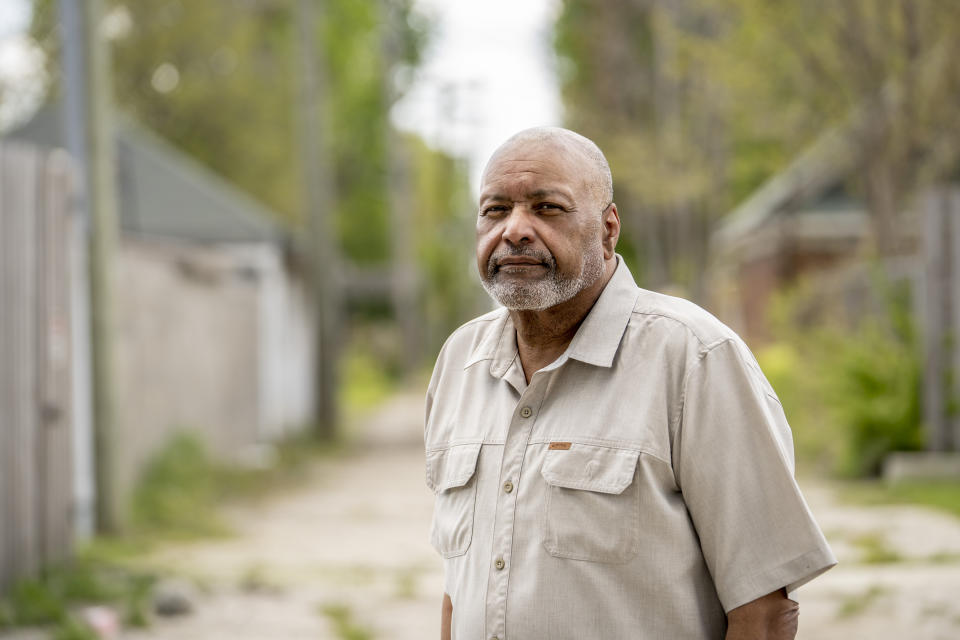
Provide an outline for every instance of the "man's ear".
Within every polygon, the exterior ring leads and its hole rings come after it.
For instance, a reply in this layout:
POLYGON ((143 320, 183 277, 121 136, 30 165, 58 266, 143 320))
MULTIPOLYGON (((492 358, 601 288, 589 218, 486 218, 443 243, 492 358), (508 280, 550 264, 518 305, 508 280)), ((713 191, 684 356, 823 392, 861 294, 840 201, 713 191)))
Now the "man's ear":
POLYGON ((604 252, 604 258, 608 260, 612 259, 615 254, 616 245, 620 234, 621 224, 617 208, 615 203, 611 203, 607 208, 602 215, 602 244, 604 252))

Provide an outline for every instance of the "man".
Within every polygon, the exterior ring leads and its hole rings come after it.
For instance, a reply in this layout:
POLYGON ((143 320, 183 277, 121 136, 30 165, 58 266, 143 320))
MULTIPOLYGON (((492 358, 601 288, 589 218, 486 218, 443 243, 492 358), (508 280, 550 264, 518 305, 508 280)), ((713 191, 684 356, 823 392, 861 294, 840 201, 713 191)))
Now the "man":
POLYGON ((560 128, 537 128, 514 135, 493 154, 483 175, 477 224, 477 265, 485 289, 504 307, 467 323, 449 338, 439 356, 428 391, 425 435, 428 485, 437 495, 430 541, 444 558, 445 574, 441 637, 460 640, 563 639, 784 639, 796 634, 798 607, 789 593, 836 563, 794 480, 792 437, 778 400, 746 346, 733 332, 693 303, 639 289, 615 249, 620 229, 609 168, 601 151, 589 139, 560 128))

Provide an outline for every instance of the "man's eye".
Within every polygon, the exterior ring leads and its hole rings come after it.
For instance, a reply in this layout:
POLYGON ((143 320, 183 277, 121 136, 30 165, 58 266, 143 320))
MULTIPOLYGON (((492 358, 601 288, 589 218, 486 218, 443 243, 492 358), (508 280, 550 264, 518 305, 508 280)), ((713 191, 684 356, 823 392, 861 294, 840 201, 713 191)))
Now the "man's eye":
POLYGON ((495 205, 481 209, 481 216, 487 217, 494 216, 502 215, 507 209, 507 207, 502 205, 495 205))
POLYGON ((545 203, 540 203, 536 205, 535 209, 540 212, 551 213, 557 213, 563 211, 562 207, 556 204, 547 202, 545 203))

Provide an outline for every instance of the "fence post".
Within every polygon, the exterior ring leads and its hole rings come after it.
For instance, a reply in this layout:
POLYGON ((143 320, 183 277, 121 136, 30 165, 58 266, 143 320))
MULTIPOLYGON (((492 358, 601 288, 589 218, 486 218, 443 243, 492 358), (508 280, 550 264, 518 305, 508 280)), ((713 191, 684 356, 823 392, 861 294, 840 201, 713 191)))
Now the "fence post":
POLYGON ((951 187, 948 193, 948 203, 945 214, 949 222, 949 261, 951 268, 951 277, 945 293, 951 300, 951 318, 948 330, 952 352, 952 360, 950 364, 951 375, 947 378, 952 382, 947 391, 947 421, 952 424, 951 435, 952 451, 960 451, 960 187, 951 187))
POLYGON ((933 189, 926 196, 923 203, 924 219, 924 304, 923 333, 924 355, 923 400, 924 419, 928 430, 928 449, 932 451, 949 451, 955 448, 957 441, 952 423, 957 420, 948 411, 951 389, 948 385, 948 369, 956 367, 958 349, 952 347, 951 333, 955 334, 959 315, 956 311, 958 296, 951 294, 952 287, 960 261, 957 256, 960 246, 956 239, 960 234, 960 222, 951 220, 951 210, 956 208, 958 201, 955 190, 933 189))

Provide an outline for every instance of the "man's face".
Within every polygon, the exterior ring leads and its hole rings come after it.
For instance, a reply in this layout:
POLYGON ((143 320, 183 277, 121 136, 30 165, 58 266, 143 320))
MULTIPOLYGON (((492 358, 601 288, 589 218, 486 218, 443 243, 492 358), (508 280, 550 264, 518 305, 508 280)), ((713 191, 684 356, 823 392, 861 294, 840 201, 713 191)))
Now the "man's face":
POLYGON ((488 293, 507 308, 518 310, 542 310, 565 302, 596 282, 603 273, 604 253, 602 243, 601 211, 606 203, 599 203, 587 185, 593 167, 577 153, 554 143, 520 143, 498 153, 484 171, 477 224, 477 263, 482 282, 488 293))

